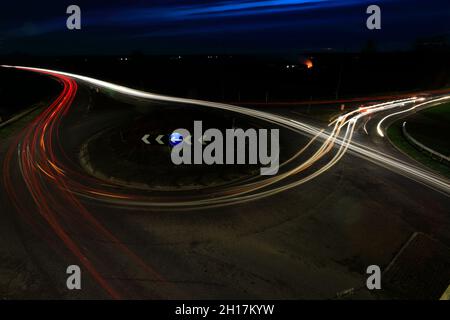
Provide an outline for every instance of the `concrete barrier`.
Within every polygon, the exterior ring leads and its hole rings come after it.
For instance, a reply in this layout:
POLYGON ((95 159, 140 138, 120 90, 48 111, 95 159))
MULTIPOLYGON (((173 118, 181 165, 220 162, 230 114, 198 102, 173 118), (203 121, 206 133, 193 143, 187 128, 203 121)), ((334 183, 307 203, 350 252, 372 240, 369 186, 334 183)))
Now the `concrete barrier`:
POLYGON ((407 132, 406 127, 406 122, 403 122, 402 128, 402 132, 407 141, 413 145, 415 147, 421 151, 428 153, 434 158, 438 159, 439 161, 448 165, 450 164, 450 157, 444 155, 426 146, 415 139, 407 132))
POLYGON ((0 128, 2 128, 13 123, 29 114, 38 109, 42 105, 38 105, 24 111, 21 113, 1 123, 0 124, 0 128))

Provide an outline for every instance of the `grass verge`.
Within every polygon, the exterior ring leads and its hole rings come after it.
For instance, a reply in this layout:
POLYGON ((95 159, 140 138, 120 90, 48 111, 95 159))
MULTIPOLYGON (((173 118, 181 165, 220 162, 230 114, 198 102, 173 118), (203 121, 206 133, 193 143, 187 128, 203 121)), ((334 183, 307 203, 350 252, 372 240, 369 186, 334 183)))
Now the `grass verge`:
POLYGON ((450 121, 450 103, 446 103, 441 105, 423 110, 408 118, 407 125, 408 133, 420 142, 436 151, 448 156, 450 153, 450 141, 448 138, 448 133, 450 121))
POLYGON ((443 175, 448 178, 450 178, 450 169, 447 165, 443 164, 436 160, 430 157, 431 156, 420 151, 410 144, 405 138, 402 133, 402 125, 405 120, 400 120, 390 125, 387 131, 387 134, 392 143, 393 143, 402 151, 412 158, 419 162, 428 167, 432 170, 443 175))

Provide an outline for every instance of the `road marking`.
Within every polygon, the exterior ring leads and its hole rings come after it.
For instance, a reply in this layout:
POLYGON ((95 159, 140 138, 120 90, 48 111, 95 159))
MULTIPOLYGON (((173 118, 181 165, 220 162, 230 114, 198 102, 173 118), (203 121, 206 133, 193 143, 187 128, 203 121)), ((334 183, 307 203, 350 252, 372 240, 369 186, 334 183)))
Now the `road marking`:
POLYGON ((147 139, 151 136, 149 134, 145 134, 141 139, 145 144, 151 144, 149 140, 147 139))
POLYGON ((162 145, 163 144, 165 143, 161 140, 164 136, 165 135, 158 135, 158 136, 155 140, 156 142, 162 145))

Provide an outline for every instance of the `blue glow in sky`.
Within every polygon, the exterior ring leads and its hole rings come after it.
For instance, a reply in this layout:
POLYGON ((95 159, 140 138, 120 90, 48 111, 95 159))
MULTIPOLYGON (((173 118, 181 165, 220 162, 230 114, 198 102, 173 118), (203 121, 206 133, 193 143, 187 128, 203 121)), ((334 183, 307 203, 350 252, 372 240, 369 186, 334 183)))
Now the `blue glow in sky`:
POLYGON ((94 1, 77 0, 82 12, 82 31, 68 31, 65 26, 66 9, 73 1, 64 0, 56 2, 47 0, 27 4, 27 10, 18 1, 4 3, 0 23, 0 53, 13 51, 66 53, 89 52, 98 53, 140 50, 145 52, 164 53, 247 52, 269 52, 318 49, 331 46, 337 50, 356 50, 369 40, 375 40, 382 49, 408 48, 417 38, 447 35, 450 33, 450 1, 446 0, 339 0, 250 0, 246 1, 228 0, 204 1, 195 0, 119 1, 98 0, 94 1), (369 32, 365 26, 366 9, 369 4, 379 4, 382 9, 382 30, 369 32))
MULTIPOLYGON (((268 0, 266 1, 227 1, 205 5, 197 5, 186 8, 180 8, 176 11, 176 15, 186 16, 191 15, 206 17, 213 17, 232 14, 251 14, 266 13, 272 11, 288 11, 297 10, 302 7, 305 8, 318 7, 320 4, 325 5, 328 3, 332 3, 337 1, 323 0, 268 0)), ((340 1, 344 3, 350 1, 340 1)))

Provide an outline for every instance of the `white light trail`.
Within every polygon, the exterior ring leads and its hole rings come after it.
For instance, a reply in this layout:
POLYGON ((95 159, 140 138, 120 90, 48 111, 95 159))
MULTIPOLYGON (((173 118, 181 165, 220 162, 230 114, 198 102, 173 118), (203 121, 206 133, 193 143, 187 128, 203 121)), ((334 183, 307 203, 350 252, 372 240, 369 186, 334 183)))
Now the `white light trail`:
MULTIPOLYGON (((338 162, 348 150, 361 157, 420 183, 426 185, 447 195, 450 195, 450 186, 447 180, 432 173, 368 147, 352 141, 352 137, 357 121, 361 118, 376 113, 398 108, 424 100, 424 98, 411 97, 377 104, 352 111, 340 116, 328 125, 334 128, 329 132, 301 122, 278 115, 265 112, 227 104, 159 95, 129 88, 104 81, 80 75, 45 69, 24 67, 2 66, 33 71, 58 74, 74 78, 95 86, 115 91, 127 95, 141 98, 168 102, 181 103, 216 108, 239 113, 258 118, 278 125, 299 133, 311 135, 315 138, 323 139, 322 145, 305 161, 293 169, 271 178, 249 184, 249 188, 242 187, 235 193, 189 201, 171 202, 150 202, 146 200, 128 199, 118 199, 118 197, 109 197, 107 193, 102 193, 106 197, 99 199, 107 202, 126 205, 141 206, 182 207, 194 206, 211 207, 254 200, 271 195, 295 187, 312 179, 326 171, 338 162), (263 191, 259 189, 266 188, 288 177, 307 169, 332 150, 336 143, 339 147, 334 156, 327 162, 308 175, 293 182, 263 191), (340 131, 345 128, 345 133, 341 139, 340 131)), ((380 121, 377 126, 377 133, 383 136, 381 125, 387 118, 413 110, 418 107, 450 99, 450 95, 428 101, 410 108, 389 114, 380 121)), ((288 161, 291 161, 301 153, 303 149, 288 161)), ((93 197, 83 193, 82 196, 93 197)), ((74 190, 75 194, 80 192, 74 190)))
MULTIPOLYGON (((412 111, 413 110, 419 107, 441 101, 450 99, 450 96, 444 96, 446 97, 437 98, 414 106, 408 109, 392 113, 386 116, 379 121, 377 125, 377 132, 379 136, 384 137, 384 134, 382 129, 381 128, 382 123, 387 119, 397 115, 412 111)), ((423 98, 419 99, 416 100, 418 101, 423 101, 423 98)))

